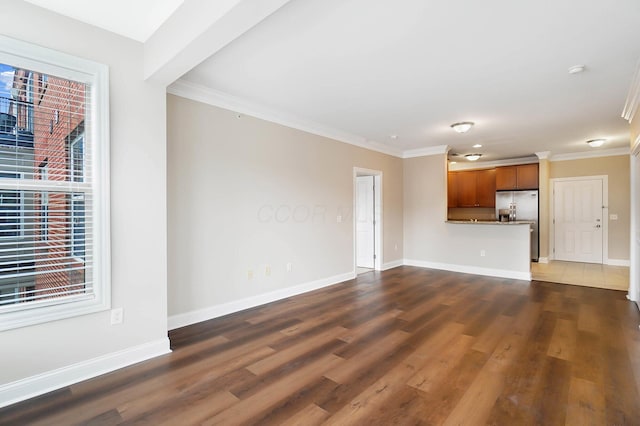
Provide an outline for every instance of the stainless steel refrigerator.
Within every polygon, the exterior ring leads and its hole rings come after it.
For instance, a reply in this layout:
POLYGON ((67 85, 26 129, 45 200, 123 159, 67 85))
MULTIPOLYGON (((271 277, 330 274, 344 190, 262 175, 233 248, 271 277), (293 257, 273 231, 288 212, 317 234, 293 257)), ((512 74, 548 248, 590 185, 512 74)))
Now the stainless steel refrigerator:
POLYGON ((539 255, 539 199, 537 190, 527 190, 523 191, 500 191, 496 192, 496 217, 499 217, 499 209, 509 209, 511 205, 515 204, 515 221, 532 221, 531 230, 532 228, 531 239, 531 259, 537 262, 539 255))

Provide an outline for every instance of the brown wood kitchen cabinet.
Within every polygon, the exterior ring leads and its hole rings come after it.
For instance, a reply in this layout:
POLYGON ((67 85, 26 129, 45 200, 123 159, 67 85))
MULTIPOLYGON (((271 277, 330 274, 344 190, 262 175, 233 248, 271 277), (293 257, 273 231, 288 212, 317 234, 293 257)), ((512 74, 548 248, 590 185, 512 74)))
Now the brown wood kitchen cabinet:
POLYGON ((455 177, 448 177, 448 182, 457 181, 455 187, 456 194, 451 193, 452 189, 449 185, 448 201, 449 207, 454 207, 450 202, 455 195, 457 202, 456 207, 495 207, 495 194, 496 188, 495 169, 489 169, 487 170, 478 170, 454 172, 448 174, 455 174, 455 177))
POLYGON ((535 163, 531 164, 500 167, 496 168, 496 190, 523 190, 538 189, 538 164, 535 163))
POLYGON ((448 207, 458 207, 457 196, 458 198, 458 177, 457 173, 453 172, 448 172, 447 179, 447 187, 448 203, 448 207))

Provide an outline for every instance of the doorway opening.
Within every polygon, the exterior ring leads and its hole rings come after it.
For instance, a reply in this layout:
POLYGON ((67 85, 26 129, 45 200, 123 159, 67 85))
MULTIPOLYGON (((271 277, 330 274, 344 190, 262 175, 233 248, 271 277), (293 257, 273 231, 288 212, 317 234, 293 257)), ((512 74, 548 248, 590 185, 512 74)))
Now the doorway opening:
POLYGON ((369 272, 375 270, 382 270, 382 172, 380 171, 358 168, 354 168, 354 271, 358 274, 369 272))

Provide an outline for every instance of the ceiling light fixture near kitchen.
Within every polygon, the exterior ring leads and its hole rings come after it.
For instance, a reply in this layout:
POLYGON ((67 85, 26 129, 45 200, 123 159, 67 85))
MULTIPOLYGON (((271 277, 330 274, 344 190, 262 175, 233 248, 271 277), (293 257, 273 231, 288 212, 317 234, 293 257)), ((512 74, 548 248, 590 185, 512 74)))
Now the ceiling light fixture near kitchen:
POLYGON ((585 70, 585 66, 583 65, 577 65, 570 67, 568 70, 569 74, 576 74, 581 73, 585 70))
POLYGON ((481 154, 467 154, 466 156, 465 154, 465 158, 470 161, 477 161, 481 156, 481 154))
POLYGON ((465 133, 467 132, 473 127, 474 123, 472 122, 459 122, 451 125, 450 127, 454 129, 456 132, 461 133, 465 133))
POLYGON ((477 144, 473 145, 473 148, 480 148, 483 146, 480 144, 477 144))
POLYGON ((398 138, 398 136, 394 134, 389 136, 391 137, 390 138, 393 140, 399 139, 398 138))
POLYGON ((586 142, 592 147, 595 148, 602 146, 606 141, 605 139, 593 139, 586 142))

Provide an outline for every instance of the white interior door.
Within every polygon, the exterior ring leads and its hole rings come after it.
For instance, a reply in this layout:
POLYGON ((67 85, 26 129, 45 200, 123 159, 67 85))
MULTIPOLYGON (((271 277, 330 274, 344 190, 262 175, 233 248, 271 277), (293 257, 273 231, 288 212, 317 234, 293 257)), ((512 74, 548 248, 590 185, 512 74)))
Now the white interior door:
POLYGON ((554 182, 554 236, 555 260, 561 260, 594 263, 603 263, 603 179, 593 179, 558 181, 554 182))
POLYGON ((374 206, 374 176, 357 176, 356 195, 356 248, 357 252, 356 261, 358 267, 374 268, 375 239, 374 226, 374 219, 375 215, 374 206))

